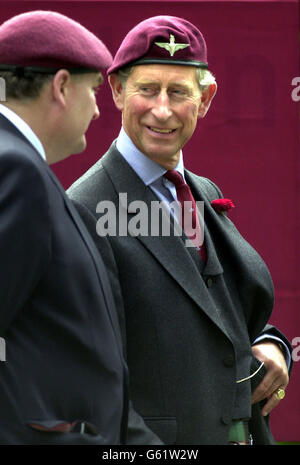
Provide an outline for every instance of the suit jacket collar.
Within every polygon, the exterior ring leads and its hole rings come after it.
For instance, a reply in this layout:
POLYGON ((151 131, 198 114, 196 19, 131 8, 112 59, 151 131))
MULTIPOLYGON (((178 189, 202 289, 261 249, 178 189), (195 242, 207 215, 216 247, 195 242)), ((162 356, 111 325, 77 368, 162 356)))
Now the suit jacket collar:
MULTIPOLYGON (((151 236, 137 236, 137 240, 141 242, 160 263, 170 275, 195 302, 214 322, 223 332, 227 334, 226 328, 224 327, 214 303, 207 290, 206 285, 197 268, 193 255, 199 253, 194 249, 185 247, 184 241, 180 237, 176 237, 172 235, 166 238, 151 236)), ((117 150, 114 142, 109 150, 102 158, 100 162, 110 179, 117 195, 120 193, 127 193, 127 204, 128 218, 134 215, 130 207, 130 203, 140 199, 150 206, 150 202, 158 200, 150 188, 146 186, 117 150)), ((209 257, 204 274, 220 275, 223 271, 216 254, 210 237, 208 234, 205 239, 208 241, 209 257)))

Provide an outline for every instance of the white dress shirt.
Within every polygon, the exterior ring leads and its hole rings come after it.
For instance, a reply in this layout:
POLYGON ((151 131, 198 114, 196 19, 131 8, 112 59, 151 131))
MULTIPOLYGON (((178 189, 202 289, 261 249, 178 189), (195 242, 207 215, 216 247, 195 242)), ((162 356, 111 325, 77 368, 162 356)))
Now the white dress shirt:
POLYGON ((32 130, 28 124, 13 111, 2 104, 0 104, 0 113, 10 121, 23 135, 33 146, 38 152, 42 158, 46 161, 46 156, 45 151, 41 142, 34 132, 32 130))

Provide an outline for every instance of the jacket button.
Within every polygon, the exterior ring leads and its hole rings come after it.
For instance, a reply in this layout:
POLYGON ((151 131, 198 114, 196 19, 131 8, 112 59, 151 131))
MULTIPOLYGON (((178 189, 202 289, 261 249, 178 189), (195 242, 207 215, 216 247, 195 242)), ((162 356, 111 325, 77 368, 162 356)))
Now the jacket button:
POLYGON ((206 284, 208 288, 212 287, 213 283, 213 279, 211 278, 207 278, 206 283, 206 284))
POLYGON ((234 365, 235 361, 234 357, 230 355, 226 357, 224 357, 223 362, 226 367, 232 367, 234 365))

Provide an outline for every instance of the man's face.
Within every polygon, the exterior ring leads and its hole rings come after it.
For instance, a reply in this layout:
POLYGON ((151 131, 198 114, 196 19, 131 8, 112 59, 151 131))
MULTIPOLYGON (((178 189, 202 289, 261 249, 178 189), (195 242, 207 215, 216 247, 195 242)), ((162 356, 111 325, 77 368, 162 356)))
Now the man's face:
POLYGON ((69 154, 81 153, 85 149, 87 144, 85 135, 92 120, 99 118, 99 111, 96 100, 96 96, 99 86, 102 81, 101 73, 88 73, 80 76, 72 77, 72 83, 70 88, 71 96, 69 101, 66 132, 64 135, 65 141, 69 146, 69 154))
POLYGON ((176 166, 181 148, 191 137, 195 129, 200 112, 201 100, 201 93, 197 81, 196 68, 188 66, 154 64, 156 65, 142 65, 134 67, 125 85, 119 93, 119 97, 117 102, 114 94, 116 106, 121 110, 124 129, 137 148, 151 159, 168 169, 176 166))

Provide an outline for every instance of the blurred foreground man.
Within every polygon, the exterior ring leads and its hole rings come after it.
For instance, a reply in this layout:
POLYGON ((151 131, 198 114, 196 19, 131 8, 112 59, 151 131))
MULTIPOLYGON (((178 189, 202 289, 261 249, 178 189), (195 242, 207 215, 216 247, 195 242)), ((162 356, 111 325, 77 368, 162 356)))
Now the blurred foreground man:
MULTIPOLYGON (((116 301, 123 314, 121 321, 126 339, 132 406, 130 413, 128 443, 141 444, 236 444, 274 444, 268 421, 268 414, 283 397, 288 381, 288 367, 291 347, 282 334, 267 324, 273 307, 273 284, 267 268, 260 256, 241 236, 225 213, 233 202, 224 199, 216 184, 185 170, 181 148, 192 136, 198 120, 204 117, 216 92, 216 81, 207 68, 206 44, 200 31, 185 19, 167 16, 158 16, 144 21, 131 30, 122 43, 108 72, 115 106, 122 112, 122 130, 106 154, 70 188, 69 193, 102 253, 110 275, 116 301), (164 234, 164 213, 159 223, 153 213, 158 202, 164 202, 173 212, 169 217, 170 234, 164 234), (195 201, 204 201, 204 224, 196 210, 195 201), (182 225, 184 231, 178 236, 178 224, 182 225), (152 435, 145 428, 145 423, 152 429, 152 435), (183 207, 176 210, 174 202, 183 207)), ((204 152, 194 155, 204 157, 204 152)))
POLYGON ((0 107, 0 227, 0 336, 5 340, 6 358, 0 365, 0 444, 75 444, 81 445, 118 444, 123 441, 126 431, 126 366, 123 361, 121 340, 113 298, 103 262, 81 219, 48 165, 84 150, 86 145, 85 134, 91 121, 99 116, 95 94, 103 79, 101 72, 113 62, 110 53, 99 39, 75 21, 54 12, 36 11, 16 16, 0 26, 0 75, 6 81, 6 101, 0 107))

